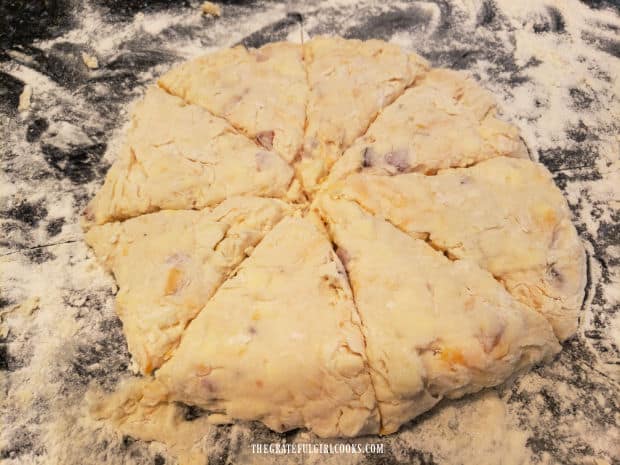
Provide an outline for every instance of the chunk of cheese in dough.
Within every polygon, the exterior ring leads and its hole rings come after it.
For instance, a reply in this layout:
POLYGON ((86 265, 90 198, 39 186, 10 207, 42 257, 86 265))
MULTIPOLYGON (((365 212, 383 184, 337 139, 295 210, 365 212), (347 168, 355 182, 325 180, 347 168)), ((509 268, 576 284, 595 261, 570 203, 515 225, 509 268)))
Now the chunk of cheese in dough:
POLYGON ((86 240, 106 267, 113 272, 119 289, 116 299, 116 310, 122 321, 129 349, 142 372, 148 373, 157 368, 168 358, 176 347, 187 324, 195 317, 217 288, 263 237, 291 208, 280 200, 245 197, 232 197, 213 210, 191 211, 164 211, 145 215, 122 222, 109 223, 101 226, 94 226, 86 233, 86 240))
POLYGON ((547 358, 561 349, 551 328, 544 318, 515 299, 487 272, 468 260, 451 261, 423 241, 410 237, 385 221, 367 214, 352 202, 330 199, 325 196, 319 199, 318 204, 329 223, 333 239, 337 245, 348 273, 365 334, 367 354, 382 420, 382 433, 393 433, 402 424, 432 407, 443 397, 455 398, 502 382, 515 372, 547 358))
POLYGON ((246 194, 273 197, 285 197, 293 174, 292 169, 280 156, 259 146, 236 131, 225 120, 216 117, 198 106, 185 104, 181 99, 172 96, 154 86, 148 90, 143 100, 135 107, 125 146, 108 173, 104 185, 86 209, 86 220, 90 223, 101 224, 163 209, 198 209, 214 205, 231 196, 246 194))
POLYGON ((374 393, 365 360, 363 340, 346 276, 326 234, 312 220, 289 217, 278 224, 240 267, 233 278, 226 281, 188 328, 176 353, 157 373, 157 378, 169 391, 168 399, 199 406, 231 418, 261 421, 273 430, 282 431, 305 426, 320 436, 354 436, 378 431, 379 425, 374 393))
POLYGON ((433 69, 380 114, 365 134, 348 149, 330 173, 330 181, 338 179, 349 173, 359 171, 393 174, 409 172, 433 173, 443 168, 468 166, 480 161, 497 156, 527 157, 527 150, 520 138, 517 128, 497 118, 496 105, 492 96, 471 79, 462 73, 443 69, 433 69))
POLYGON ((400 47, 377 40, 360 41, 331 37, 318 37, 306 43, 304 49, 310 87, 303 155, 297 167, 306 190, 313 191, 332 165, 349 145, 364 132, 379 111, 391 103, 422 73, 427 69, 427 64, 420 56, 405 53, 400 47))
POLYGON ((425 176, 413 173, 390 177, 362 173, 352 175, 332 189, 332 195, 354 200, 372 212, 388 220, 409 234, 419 237, 428 236, 435 247, 445 250, 453 257, 473 260, 504 283, 509 292, 524 303, 540 312, 551 323, 558 338, 563 340, 575 333, 585 282, 585 254, 571 220, 571 213, 563 196, 553 182, 551 175, 542 165, 523 159, 501 157, 485 161, 471 168, 446 170, 435 176, 425 176))
POLYGON ((268 149, 273 148, 290 163, 301 149, 303 136, 308 87, 303 63, 301 46, 292 43, 280 42, 266 45, 258 49, 247 49, 241 46, 223 50, 197 58, 173 69, 159 79, 159 84, 169 92, 189 102, 201 105, 216 115, 226 119, 233 125, 268 149))

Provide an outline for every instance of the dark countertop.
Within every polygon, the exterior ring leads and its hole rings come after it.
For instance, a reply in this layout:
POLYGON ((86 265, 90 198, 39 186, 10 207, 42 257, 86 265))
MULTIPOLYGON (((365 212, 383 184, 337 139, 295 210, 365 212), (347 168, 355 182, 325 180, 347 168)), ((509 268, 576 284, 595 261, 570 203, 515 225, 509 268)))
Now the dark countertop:
MULTIPOLYGON (((447 402, 387 438, 362 438, 361 442, 384 442, 385 453, 322 457, 294 455, 276 457, 284 463, 453 464, 459 463, 620 464, 620 153, 619 146, 620 6, 616 1, 549 2, 469 1, 404 2, 344 1, 300 2, 224 1, 222 18, 201 16, 198 1, 51 0, 47 1, 5 1, 0 4, 0 154, 3 172, 0 184, 0 423, 0 462, 9 464, 174 463, 161 447, 117 435, 86 419, 79 407, 90 382, 111 389, 129 370, 130 361, 119 322, 113 311, 114 285, 97 264, 82 240, 77 218, 109 168, 129 103, 140 95, 145 85, 172 64, 207 49, 242 43, 249 46, 298 37, 302 27, 309 36, 324 33, 389 40, 415 50, 438 66, 468 70, 486 87, 496 93, 507 118, 519 125, 533 157, 546 165, 566 195, 588 254, 588 285, 577 335, 568 340, 554 361, 497 388, 456 402, 447 402), (20 112, 16 109, 25 84, 33 90, 30 109, 20 112), (98 57, 100 68, 90 71, 81 60, 82 51, 98 57)), ((257 425, 214 426, 204 441, 209 463, 239 463, 254 442, 308 442, 314 438, 298 430, 281 436, 257 425)))

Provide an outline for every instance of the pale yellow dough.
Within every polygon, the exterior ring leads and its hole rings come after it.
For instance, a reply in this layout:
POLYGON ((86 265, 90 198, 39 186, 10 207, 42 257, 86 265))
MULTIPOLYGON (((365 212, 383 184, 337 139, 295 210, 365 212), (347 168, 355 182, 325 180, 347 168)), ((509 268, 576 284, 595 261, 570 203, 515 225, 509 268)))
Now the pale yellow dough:
POLYGON ((153 86, 141 102, 135 107, 125 143, 118 158, 108 172, 104 185, 87 207, 86 220, 90 223, 101 224, 163 209, 198 209, 217 204, 230 196, 245 194, 273 197, 285 197, 293 174, 290 166, 274 152, 264 149, 237 132, 225 120, 215 117, 198 106, 185 104, 181 99, 172 96, 153 86))
POLYGON ((304 45, 304 55, 307 65, 310 89, 303 152, 297 168, 305 190, 313 191, 345 149, 364 133, 379 111, 390 104, 418 77, 428 68, 427 62, 417 55, 404 52, 400 47, 377 40, 360 41, 329 37, 317 37, 304 45))
POLYGON ((459 72, 442 69, 434 69, 425 74, 416 85, 408 89, 391 105, 380 114, 364 135, 355 141, 330 172, 330 182, 357 171, 392 174, 411 172, 431 174, 442 168, 469 166, 486 159, 501 156, 526 158, 527 152, 516 128, 497 118, 496 103, 489 93, 482 89, 471 79, 459 72))
POLYGON ((96 416, 109 418, 126 434, 167 441, 180 454, 202 462, 195 442, 206 424, 258 419, 276 432, 305 427, 322 438, 391 433, 444 398, 454 398, 502 383, 512 375, 552 357, 576 330, 585 282, 585 256, 564 198, 544 166, 530 161, 517 129, 501 119, 492 96, 464 74, 448 70, 430 70, 424 59, 383 42, 320 37, 301 44, 275 43, 256 49, 237 47, 197 58, 166 73, 134 109, 125 142, 102 187, 85 211, 86 239, 104 266, 113 272, 119 287, 116 304, 132 356, 144 375, 95 405, 96 416), (201 407, 206 413, 192 428, 182 424, 178 408, 183 404, 201 407))
POLYGON ((385 176, 362 173, 352 175, 329 189, 330 195, 355 201, 373 213, 385 218, 414 237, 426 238, 437 248, 447 252, 453 258, 474 260, 482 269, 488 270, 518 299, 543 314, 552 325, 558 338, 564 340, 575 332, 578 312, 585 284, 585 254, 571 221, 571 214, 565 199, 554 184, 550 174, 542 165, 527 160, 499 157, 481 163, 468 169, 456 169, 443 171, 434 176, 425 176, 414 173, 392 176, 385 176))
POLYGON ((216 115, 226 119, 233 125, 268 149, 273 148, 288 161, 292 161, 301 149, 305 120, 307 93, 306 75, 302 59, 302 49, 300 45, 289 43, 272 43, 258 49, 247 49, 241 46, 220 51, 198 58, 173 69, 159 79, 159 84, 170 93, 207 109, 216 115))
POLYGON ((344 270, 325 232, 309 219, 287 218, 275 227, 237 271, 234 277, 224 283, 187 330, 175 355, 158 372, 156 378, 169 390, 168 399, 196 405, 212 411, 225 413, 230 419, 260 420, 272 429, 282 431, 306 426, 320 436, 353 436, 378 431, 379 420, 372 386, 366 365, 364 344, 352 296, 344 270))
POLYGON ((410 237, 385 221, 367 214, 352 202, 331 199, 325 195, 317 200, 316 206, 329 224, 330 231, 347 270, 360 316, 367 346, 366 351, 382 420, 381 432, 387 434, 396 431, 400 425, 426 411, 444 397, 456 398, 502 382, 513 373, 555 354, 560 348, 547 321, 541 316, 515 299, 488 273, 469 260, 451 261, 423 241, 410 237))
POLYGON ((86 240, 106 267, 112 271, 119 287, 116 299, 116 310, 122 321, 129 349, 142 372, 149 373, 163 363, 177 346, 186 326, 196 315, 220 285, 263 237, 291 209, 286 203, 273 199, 232 197, 212 210, 193 211, 189 210, 174 211, 168 210, 140 216, 123 222, 116 222, 93 227, 86 233, 86 240))

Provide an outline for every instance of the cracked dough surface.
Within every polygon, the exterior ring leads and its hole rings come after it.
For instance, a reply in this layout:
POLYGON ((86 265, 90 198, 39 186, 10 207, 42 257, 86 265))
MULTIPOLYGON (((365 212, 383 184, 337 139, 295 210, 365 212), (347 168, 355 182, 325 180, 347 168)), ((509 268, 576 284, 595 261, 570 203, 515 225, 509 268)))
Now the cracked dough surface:
MULTIPOLYGON (((131 352, 143 376, 97 411, 120 425, 139 422, 136 417, 163 418, 177 404, 195 405, 209 413, 209 421, 259 420, 277 432, 304 427, 323 437, 388 434, 445 398, 455 398, 501 383, 513 375, 553 356, 576 328, 585 279, 585 258, 564 199, 543 165, 529 161, 517 129, 499 118, 494 99, 468 76, 449 70, 429 69, 424 59, 384 42, 318 37, 302 45, 275 42, 258 49, 230 48, 190 61, 166 73, 135 107, 125 143, 100 190, 85 211, 86 240, 119 284, 116 305, 131 352)), ((175 434, 163 425, 149 425, 149 438, 165 439, 175 434)))

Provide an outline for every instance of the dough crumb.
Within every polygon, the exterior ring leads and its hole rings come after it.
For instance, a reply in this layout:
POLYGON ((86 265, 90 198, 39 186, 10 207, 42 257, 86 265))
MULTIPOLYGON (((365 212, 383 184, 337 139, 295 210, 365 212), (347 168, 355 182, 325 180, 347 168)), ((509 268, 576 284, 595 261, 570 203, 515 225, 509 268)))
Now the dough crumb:
POLYGON ((207 1, 202 4, 201 9, 203 14, 208 15, 215 17, 220 17, 221 15, 221 7, 218 5, 208 1, 207 1))
POLYGON ((95 56, 90 55, 85 52, 82 52, 81 56, 84 63, 89 69, 97 69, 99 66, 97 57, 95 56))
POLYGON ((19 97, 18 110, 20 112, 29 110, 30 109, 32 93, 33 93, 31 85, 25 85, 23 90, 19 97))
POLYGON ((6 338, 9 333, 9 327, 6 321, 9 315, 18 317, 22 319, 30 317, 35 311, 39 309, 39 305, 40 299, 36 295, 18 304, 0 309, 0 338, 6 338))

